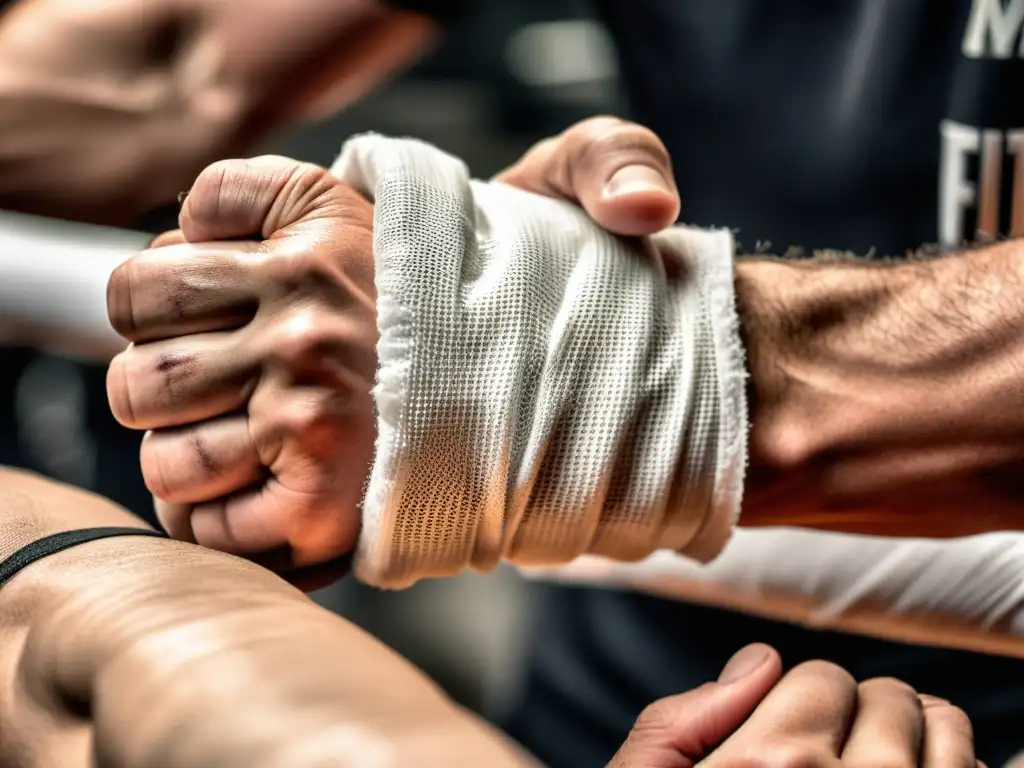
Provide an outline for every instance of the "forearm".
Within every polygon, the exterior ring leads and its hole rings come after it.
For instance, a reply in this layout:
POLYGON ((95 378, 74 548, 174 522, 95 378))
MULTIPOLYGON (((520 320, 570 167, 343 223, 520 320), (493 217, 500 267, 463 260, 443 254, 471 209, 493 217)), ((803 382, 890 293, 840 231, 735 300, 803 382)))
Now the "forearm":
POLYGON ((1024 405, 1020 384, 1024 347, 1017 341, 1024 314, 1021 243, 1012 241, 941 259, 888 262, 817 260, 790 263, 753 259, 737 264, 737 290, 751 373, 751 467, 742 520, 745 525, 793 524, 882 534, 956 536, 1007 526, 1019 501, 1020 414, 1024 405))
POLYGON ((271 137, 298 122, 319 118, 347 105, 414 60, 437 34, 438 24, 424 15, 392 10, 379 0, 300 0, 296 2, 220 0, 153 0, 140 7, 129 0, 105 0, 91 5, 61 0, 22 0, 0 18, 0 207, 103 224, 129 225, 159 205, 170 203, 207 164, 221 158, 249 155, 271 137))
MULTIPOLYGON (((275 766, 308 765, 330 756, 332 765, 360 765, 367 754, 386 755, 386 765, 520 764, 518 755, 505 741, 447 700, 422 674, 363 632, 323 610, 274 575, 246 561, 183 543, 153 538, 111 538, 76 547, 33 563, 0 589, 0 658, 11 659, 0 678, 0 700, 25 717, 40 711, 58 722, 88 711, 113 766, 185 766, 198 753, 228 757, 211 765, 259 764, 255 756, 281 755, 275 766), (177 734, 171 742, 150 738, 152 729, 177 734), (275 730, 262 732, 262 719, 288 722, 275 730), (207 702, 201 710, 187 703, 198 699, 207 702), (212 715, 219 724, 216 733, 209 729, 212 715)), ((142 522, 107 501, 75 491, 73 505, 61 495, 62 487, 32 476, 0 469, 0 559, 35 539, 61 530, 104 525, 144 527, 142 522)), ((17 751, 33 733, 8 730, 0 750, 17 751)), ((54 753, 45 764, 58 764, 68 757, 54 753)))

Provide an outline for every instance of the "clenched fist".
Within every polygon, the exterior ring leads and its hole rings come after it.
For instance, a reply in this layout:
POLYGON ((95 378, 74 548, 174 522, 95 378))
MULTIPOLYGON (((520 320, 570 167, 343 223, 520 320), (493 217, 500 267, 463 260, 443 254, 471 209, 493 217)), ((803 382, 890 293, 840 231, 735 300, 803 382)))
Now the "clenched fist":
POLYGON ((145 480, 156 498, 159 518, 172 536, 235 554, 258 556, 277 570, 286 571, 327 562, 353 548, 358 529, 358 507, 374 450, 374 415, 371 394, 377 364, 371 204, 321 168, 281 157, 216 162, 200 175, 183 204, 180 228, 120 267, 111 278, 108 297, 112 325, 133 344, 109 366, 109 399, 116 418, 127 427, 148 430, 140 455, 145 480))

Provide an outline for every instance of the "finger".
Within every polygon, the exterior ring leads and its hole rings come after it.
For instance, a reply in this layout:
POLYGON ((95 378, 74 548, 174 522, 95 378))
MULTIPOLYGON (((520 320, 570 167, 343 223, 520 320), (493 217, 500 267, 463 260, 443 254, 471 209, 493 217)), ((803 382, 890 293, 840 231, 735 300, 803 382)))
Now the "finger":
POLYGON ((264 476, 258 449, 252 439, 246 414, 236 414, 181 428, 150 431, 143 439, 140 457, 143 475, 147 486, 156 498, 175 504, 193 504, 217 499, 255 484, 264 476))
POLYGON ((259 371, 258 361, 244 346, 237 344, 233 334, 211 333, 144 345, 132 345, 113 359, 107 373, 108 399, 113 415, 123 426, 134 429, 151 429, 180 426, 223 415, 240 409, 248 399, 258 381, 259 371))
POLYGON ((859 687, 857 713, 842 753, 843 765, 853 768, 873 768, 878 765, 896 768, 917 768, 924 730, 924 713, 916 691, 901 681, 888 678, 878 678, 861 683, 859 687))
POLYGON ((286 532, 283 527, 289 520, 280 513, 273 501, 264 497, 264 488, 248 488, 224 498, 198 504, 174 504, 155 499, 154 504, 158 519, 168 535, 175 539, 197 544, 225 553, 248 557, 262 553, 273 553, 276 560, 280 560, 280 552, 290 552, 286 532))
POLYGON ((150 248, 158 248, 173 245, 179 245, 188 242, 180 228, 161 233, 149 245, 150 248))
POLYGON ((165 531, 174 539, 197 544, 226 553, 249 557, 257 553, 287 550, 288 544, 286 533, 282 527, 287 521, 272 504, 263 499, 263 487, 246 489, 223 498, 198 504, 177 504, 155 499, 154 504, 157 517, 165 531))
POLYGON ((184 504, 171 504, 154 497, 153 501, 156 518, 165 532, 173 539, 190 543, 196 543, 191 530, 191 519, 192 505, 184 504))
POLYGON ((746 719, 781 676, 781 661, 776 651, 768 646, 754 643, 735 654, 723 671, 718 681, 685 693, 658 701, 643 712, 610 766, 641 765, 651 768, 672 768, 695 765, 746 719))
POLYGON ((598 224, 617 234, 633 236, 651 234, 673 224, 679 214, 680 202, 669 155, 663 144, 653 132, 639 125, 611 117, 597 117, 578 123, 559 136, 539 143, 515 165, 498 175, 497 180, 529 191, 579 202, 598 224))
POLYGON ((266 240, 280 229, 299 220, 320 206, 338 189, 348 190, 348 197, 354 199, 359 197, 321 167, 280 156, 267 155, 249 159, 223 160, 208 166, 200 175, 190 190, 182 207, 179 224, 187 240, 192 243, 256 236, 266 240))
POLYGON ((750 718, 730 740, 754 745, 768 743, 796 745, 809 754, 838 756, 857 706, 858 690, 856 682, 846 671, 836 665, 822 661, 814 661, 801 664, 790 671, 765 699, 750 718))
POLYGON ((260 259, 260 245, 251 243, 205 243, 169 245, 144 251, 121 265, 111 274, 107 290, 107 303, 110 322, 115 331, 132 342, 146 342, 170 337, 238 327, 252 318, 258 305, 259 281, 255 270, 260 259))
POLYGON ((235 493, 221 500, 194 505, 190 517, 191 535, 196 544, 220 551, 241 556, 251 556, 280 549, 289 553, 287 561, 279 561, 273 564, 278 572, 324 564, 351 551, 358 531, 358 516, 354 507, 335 506, 330 497, 311 494, 289 488, 272 479, 264 486, 235 493))
POLYGON ((975 755, 972 726, 968 717, 962 710, 946 702, 930 697, 922 697, 924 724, 924 733, 920 764, 921 768, 974 768, 979 765, 975 755))
POLYGON ((329 388, 285 388, 271 380, 260 386, 250 402, 250 430, 271 476, 257 489, 250 488, 213 502, 197 505, 191 512, 191 534, 200 545, 236 554, 251 555, 288 545, 293 553, 287 567, 318 565, 352 549, 359 526, 358 508, 373 452, 372 414, 368 394, 358 400, 329 388))

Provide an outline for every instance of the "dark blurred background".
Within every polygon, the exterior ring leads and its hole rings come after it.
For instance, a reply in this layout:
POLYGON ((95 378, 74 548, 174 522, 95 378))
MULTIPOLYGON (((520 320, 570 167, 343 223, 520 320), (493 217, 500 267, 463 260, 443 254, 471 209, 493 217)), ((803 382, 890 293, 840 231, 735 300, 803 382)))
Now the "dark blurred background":
MULTIPOLYGON (((619 112, 615 56, 603 29, 580 13, 571 0, 521 0, 486 4, 452 28, 441 47, 416 68, 333 119, 308 128, 266 149, 321 164, 331 164, 346 136, 368 130, 419 137, 463 158, 477 176, 489 176, 517 159, 535 141, 558 132, 579 119, 597 114, 619 112)), ((318 601, 368 629, 432 675, 459 701, 481 711, 497 706, 518 679, 521 640, 530 620, 530 588, 513 571, 504 569, 492 574, 425 583, 402 593, 379 593, 348 580, 317 595, 318 601)), ((137 473, 137 436, 116 431, 106 411, 101 368, 83 378, 81 368, 51 356, 36 356, 15 383, 8 376, 0 388, 13 387, 21 445, 0 445, 0 461, 9 460, 15 446, 34 468, 141 507, 149 503, 137 473)), ((173 226, 173 211, 164 226, 173 226)))

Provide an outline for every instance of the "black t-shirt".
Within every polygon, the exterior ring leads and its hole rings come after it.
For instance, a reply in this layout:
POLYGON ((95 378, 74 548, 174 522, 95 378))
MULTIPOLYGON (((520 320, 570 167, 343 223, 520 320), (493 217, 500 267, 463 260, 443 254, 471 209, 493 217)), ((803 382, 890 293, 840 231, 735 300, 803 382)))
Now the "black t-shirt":
MULTIPOLYGON (((684 200, 684 221, 738 229, 744 245, 769 241, 774 250, 827 248, 893 254, 935 243, 950 246, 974 239, 979 230, 992 235, 1024 230, 1024 163, 1017 168, 1016 153, 1024 151, 1024 60, 1024 4, 1000 0, 584 0, 605 23, 617 47, 632 117, 655 130, 670 148, 684 200)), ((481 0, 393 0, 391 4, 448 18, 481 0)))
POLYGON ((928 244, 955 245, 974 238, 979 229, 991 234, 1011 232, 1016 204, 1019 230, 1024 230, 1024 190, 1024 166, 1018 167, 1015 153, 1024 147, 1024 63, 1021 59, 1024 5, 994 0, 789 0, 780 3, 765 0, 596 0, 616 44, 634 117, 659 133, 671 151, 684 201, 685 221, 738 228, 744 246, 767 240, 780 253, 792 246, 896 254, 928 244))

